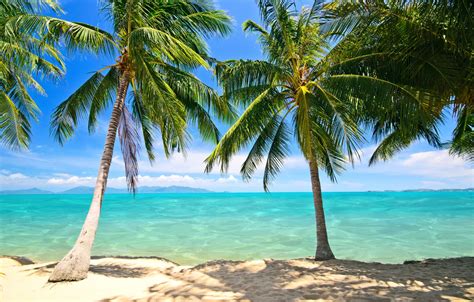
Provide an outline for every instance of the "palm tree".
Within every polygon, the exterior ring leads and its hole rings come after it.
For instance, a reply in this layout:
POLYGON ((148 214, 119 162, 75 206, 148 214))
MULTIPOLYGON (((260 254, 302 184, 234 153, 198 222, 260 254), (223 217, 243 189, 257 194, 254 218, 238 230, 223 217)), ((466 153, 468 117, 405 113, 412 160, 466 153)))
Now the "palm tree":
POLYGON ((87 24, 75 23, 49 16, 41 15, 42 12, 50 10, 57 14, 62 12, 55 0, 0 0, 0 68, 0 141, 3 146, 17 150, 28 147, 31 134, 31 120, 37 120, 40 110, 28 91, 29 87, 41 94, 46 94, 37 79, 39 77, 45 77, 51 79, 57 79, 64 74, 65 68, 61 54, 54 46, 63 39, 66 43, 66 47, 71 50, 75 49, 104 50, 110 49, 111 45, 105 36, 96 28, 87 24))
POLYGON ((315 211, 317 241, 315 259, 320 260, 334 259, 334 255, 330 247, 326 227, 319 172, 323 169, 331 180, 335 181, 337 173, 343 169, 346 161, 351 161, 358 156, 357 149, 364 137, 359 123, 369 127, 374 124, 374 116, 380 116, 381 111, 385 112, 386 118, 377 120, 381 126, 389 128, 395 117, 400 118, 400 108, 416 115, 411 125, 416 129, 425 127, 425 123, 417 123, 420 115, 425 121, 434 119, 432 112, 425 112, 421 103, 423 94, 415 95, 409 89, 363 73, 354 63, 362 58, 345 57, 341 50, 341 44, 330 48, 327 36, 320 27, 321 3, 316 3, 310 8, 303 8, 299 13, 294 2, 287 0, 259 0, 259 4, 263 25, 247 20, 243 25, 244 30, 257 33, 267 60, 233 60, 217 64, 216 75, 224 90, 223 97, 246 108, 241 116, 227 132, 207 159, 206 171, 210 172, 216 163, 220 164, 221 171, 225 172, 232 156, 243 148, 250 146, 248 155, 242 166, 241 171, 244 180, 248 180, 261 162, 265 160, 263 180, 264 189, 268 191, 269 185, 284 164, 284 158, 290 153, 292 144, 296 142, 309 166, 315 211), (375 115, 360 116, 361 110, 367 110, 375 115), (346 72, 340 67, 353 66, 353 72, 346 72))
POLYGON ((15 149, 27 148, 30 142, 31 130, 30 120, 37 120, 40 110, 26 88, 30 87, 44 95, 44 90, 35 79, 34 75, 41 75, 53 78, 60 77, 64 72, 64 66, 59 53, 52 45, 43 41, 40 37, 32 35, 15 26, 15 22, 20 16, 37 14, 40 10, 48 8, 58 9, 54 2, 45 3, 41 1, 35 5, 29 1, 11 1, 1 0, 0 5, 0 52, 0 141, 4 147, 15 149))
POLYGON ((186 130, 187 121, 196 122, 202 137, 216 142, 220 133, 210 118, 212 114, 224 119, 233 116, 230 108, 215 92, 192 75, 189 71, 200 66, 208 67, 207 48, 203 38, 227 34, 230 30, 230 18, 222 11, 216 10, 211 2, 200 0, 129 0, 105 1, 103 10, 112 23, 113 32, 106 35, 119 55, 114 63, 95 73, 65 101, 58 106, 52 117, 52 133, 61 144, 71 137, 80 119, 88 114, 88 129, 93 132, 99 114, 108 108, 115 96, 103 153, 91 205, 81 232, 73 248, 56 266, 48 281, 74 281, 86 278, 89 267, 91 250, 98 225, 102 201, 114 149, 117 130, 120 138, 128 188, 135 193, 137 182, 139 141, 142 136, 150 161, 154 159, 153 147, 156 129, 160 131, 164 153, 168 156, 174 151, 184 151, 189 137, 186 130), (107 74, 101 74, 107 68, 107 74))
MULTIPOLYGON (((452 140, 448 145, 451 153, 461 155, 474 161, 474 71, 473 67, 474 25, 474 2, 467 0, 442 0, 426 1, 422 0, 362 1, 343 1, 335 0, 325 5, 326 28, 337 33, 340 39, 346 40, 346 51, 359 55, 366 54, 364 65, 366 69, 390 81, 428 91, 440 100, 431 104, 440 112, 444 108, 452 109, 457 121, 452 140)), ((392 135, 387 143, 387 149, 400 150, 416 139, 417 133, 410 131, 403 135, 397 135, 400 139, 394 139, 392 135)), ((382 159, 387 159, 395 152, 389 152, 382 159)))

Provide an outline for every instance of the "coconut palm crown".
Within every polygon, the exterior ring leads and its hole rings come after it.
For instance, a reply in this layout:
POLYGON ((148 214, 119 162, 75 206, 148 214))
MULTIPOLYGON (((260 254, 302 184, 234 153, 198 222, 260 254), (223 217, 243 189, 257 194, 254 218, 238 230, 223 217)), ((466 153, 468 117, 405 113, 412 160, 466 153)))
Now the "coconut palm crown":
POLYGON ((57 266, 49 281, 81 280, 86 277, 89 266, 90 254, 98 223, 100 208, 110 166, 117 132, 120 139, 128 187, 134 193, 137 184, 140 143, 142 139, 149 159, 154 160, 154 143, 159 133, 164 152, 167 157, 175 151, 183 152, 190 137, 186 130, 187 122, 195 122, 203 138, 212 141, 218 141, 219 132, 210 116, 216 116, 225 120, 232 117, 232 110, 218 95, 215 91, 198 80, 190 71, 198 67, 209 67, 210 60, 205 39, 217 35, 226 35, 230 30, 230 18, 222 11, 215 9, 211 1, 203 0, 112 0, 104 2, 103 11, 113 24, 113 32, 104 34, 112 47, 109 53, 116 54, 116 61, 93 74, 86 82, 54 111, 51 124, 52 134, 62 144, 73 135, 80 120, 86 117, 91 133, 95 129, 98 116, 113 105, 107 136, 91 207, 80 235, 74 247, 57 266))
POLYGON ((360 58, 349 58, 340 53, 339 45, 330 47, 326 33, 322 31, 320 24, 322 2, 317 2, 310 8, 303 7, 299 12, 294 1, 284 0, 259 0, 259 5, 263 26, 249 20, 243 24, 243 29, 257 34, 266 60, 236 60, 219 63, 216 68, 217 77, 223 88, 223 97, 246 108, 241 116, 222 138, 207 160, 206 172, 210 171, 219 163, 222 172, 226 171, 231 157, 241 149, 249 148, 248 155, 241 168, 243 179, 248 180, 264 160, 263 186, 266 191, 281 168, 295 143, 309 164, 316 217, 317 237, 316 259, 325 260, 335 258, 329 245, 322 201, 319 169, 324 170, 331 180, 335 181, 337 174, 343 170, 346 162, 354 160, 358 155, 357 149, 364 140, 363 132, 358 124, 373 127, 376 116, 380 128, 389 129, 395 120, 400 120, 398 107, 404 108, 408 118, 414 115, 410 126, 427 128, 426 123, 418 123, 423 112, 425 121, 436 121, 436 116, 430 112, 425 112, 422 99, 405 88, 357 70, 353 73, 344 72, 341 66, 356 64, 360 58), (359 117, 361 111, 372 112, 363 118, 359 117), (381 118, 382 111, 386 118, 381 118))

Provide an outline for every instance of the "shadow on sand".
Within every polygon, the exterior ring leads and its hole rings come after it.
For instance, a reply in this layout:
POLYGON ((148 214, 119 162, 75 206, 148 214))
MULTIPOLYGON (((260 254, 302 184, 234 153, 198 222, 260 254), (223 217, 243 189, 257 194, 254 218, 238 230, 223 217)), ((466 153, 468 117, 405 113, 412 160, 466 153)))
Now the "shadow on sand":
POLYGON ((276 260, 241 262, 235 261, 213 261, 192 268, 163 272, 174 282, 163 282, 149 287, 150 296, 133 300, 123 297, 115 297, 101 301, 188 301, 209 300, 266 301, 295 301, 323 299, 334 301, 451 301, 456 299, 470 301, 474 298, 474 257, 464 257, 451 259, 415 261, 404 264, 391 264, 367 263, 343 260, 335 260, 324 262, 316 262, 306 259, 283 261, 276 260))
MULTIPOLYGON (((106 263, 95 264, 91 264, 89 272, 100 275, 117 278, 138 278, 142 277, 146 275, 150 272, 150 268, 143 267, 131 266, 114 263, 106 263)), ((177 264, 163 258, 157 257, 139 257, 117 256, 92 256, 91 259, 94 260, 107 259, 105 258, 122 259, 130 260, 137 259, 150 259, 161 260, 169 262, 177 266, 177 264)), ((30 269, 31 274, 50 274, 51 272, 57 264, 57 262, 41 265, 37 265, 30 269)), ((28 264, 33 264, 33 262, 27 258, 24 258, 29 260, 28 264)), ((15 260, 17 259, 11 258, 15 260)))

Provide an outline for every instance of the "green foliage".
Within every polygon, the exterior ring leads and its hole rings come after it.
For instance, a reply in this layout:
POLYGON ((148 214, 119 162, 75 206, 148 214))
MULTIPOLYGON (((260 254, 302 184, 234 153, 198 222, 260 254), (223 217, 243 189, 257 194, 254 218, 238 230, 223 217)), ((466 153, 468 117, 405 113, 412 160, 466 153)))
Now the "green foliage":
MULTIPOLYGON (((243 148, 250 147, 249 155, 240 169, 244 179, 248 180, 262 161, 266 160, 263 183, 265 191, 282 166, 284 158, 289 154, 290 146, 295 140, 305 158, 314 161, 335 181, 338 173, 343 170, 346 162, 352 162, 358 155, 357 148, 364 140, 361 128, 373 127, 374 137, 385 137, 393 132, 397 135, 405 134, 410 129, 419 129, 416 135, 426 137, 435 145, 439 145, 436 131, 432 130, 439 120, 440 111, 431 109, 432 95, 424 91, 384 79, 376 73, 369 73, 361 62, 363 56, 378 56, 374 53, 359 53, 348 51, 350 41, 343 40, 330 47, 332 34, 326 30, 327 25, 321 26, 324 20, 321 0, 316 2, 311 8, 304 7, 298 12, 294 1, 282 0, 259 0, 258 4, 264 24, 260 25, 253 21, 245 21, 243 29, 257 34, 266 59, 261 61, 235 60, 218 63, 216 67, 216 75, 224 91, 223 96, 231 102, 246 107, 245 111, 223 137, 207 160, 207 173, 218 163, 222 171, 226 171, 232 156, 243 148), (403 113, 413 117, 410 123, 404 124, 403 113)), ((373 159, 386 158, 408 143, 396 145, 380 145, 373 159)))
MULTIPOLYGON (((451 108, 459 121, 449 144, 452 153, 474 158, 472 130, 474 126, 472 118, 467 118, 472 112, 474 104, 473 100, 474 74, 473 64, 474 26, 474 2, 467 0, 438 0, 426 1, 422 0, 360 1, 342 1, 336 0, 326 5, 325 28, 337 40, 344 40, 338 52, 347 56, 358 56, 357 60, 339 65, 344 70, 357 69, 403 86, 414 87, 432 97, 425 97, 426 106, 441 119, 443 107, 451 108)), ((389 124, 374 128, 375 137, 381 138, 380 133, 384 132, 387 136, 381 143, 381 155, 375 155, 374 159, 387 159, 397 150, 407 146, 413 139, 424 137, 437 146, 435 122, 429 120, 424 127, 419 127, 421 116, 408 115, 401 124, 394 116, 389 124)))
POLYGON ((2 0, 0 5, 0 59, 0 142, 5 147, 14 149, 27 148, 31 138, 31 120, 37 120, 40 110, 28 92, 29 86, 38 92, 44 94, 44 90, 34 77, 38 75, 54 78, 61 76, 65 70, 59 52, 50 44, 37 37, 24 32, 22 27, 13 26, 12 22, 21 16, 33 14, 45 6, 52 8, 57 8, 55 2, 39 1, 35 4, 29 1, 12 1, 2 0))
POLYGON ((450 145, 450 152, 457 155, 462 156, 466 156, 470 161, 474 161, 474 114, 469 106, 465 106, 460 110, 457 125, 454 131, 453 139, 450 145))
POLYGON ((61 54, 54 46, 59 42, 63 42, 67 49, 72 50, 76 49, 109 52, 113 51, 113 42, 110 36, 96 28, 85 24, 71 22, 39 14, 45 10, 52 10, 59 14, 61 10, 55 0, 39 0, 35 1, 23 0, 1 0, 0 6, 0 67, 1 104, 0 105, 0 140, 3 146, 14 149, 27 148, 30 140, 31 132, 30 120, 36 120, 40 111, 26 89, 31 88, 42 94, 46 93, 35 78, 44 77, 51 79, 57 79, 63 75, 65 70, 61 54))
POLYGON ((190 137, 186 129, 189 122, 196 124, 203 138, 215 142, 219 139, 220 134, 212 118, 213 114, 224 121, 231 121, 235 115, 229 103, 219 97, 217 93, 194 76, 191 71, 198 67, 210 68, 211 59, 208 54, 205 39, 216 35, 224 35, 230 32, 230 18, 222 11, 215 9, 211 1, 203 0, 123 0, 119 1, 105 1, 102 11, 112 22, 114 30, 111 34, 96 29, 68 36, 67 41, 72 43, 72 49, 93 43, 89 49, 98 52, 119 53, 116 63, 107 67, 109 71, 104 75, 99 70, 64 102, 58 106, 52 117, 52 130, 57 140, 61 143, 72 136, 80 119, 88 116, 90 132, 95 130, 97 118, 110 105, 119 87, 119 83, 126 74, 127 86, 131 87, 125 103, 119 124, 119 133, 129 189, 134 192, 136 186, 138 173, 138 152, 142 138, 150 161, 154 160, 154 144, 160 135, 165 156, 170 156, 174 151, 185 152, 190 137), (100 33, 103 39, 89 33, 100 33))
MULTIPOLYGON (((80 119, 84 117, 93 103, 92 101, 98 99, 102 103, 107 101, 106 99, 107 95, 103 95, 102 91, 98 91, 98 87, 102 85, 104 77, 100 72, 96 72, 78 89, 66 100, 59 105, 52 114, 51 129, 52 133, 57 141, 62 144, 74 134, 74 131, 80 119)), ((94 110, 93 114, 97 116, 97 110, 94 110)), ((89 120, 94 120, 96 117, 90 117, 89 120)), ((95 105, 97 108, 99 105, 95 105)))

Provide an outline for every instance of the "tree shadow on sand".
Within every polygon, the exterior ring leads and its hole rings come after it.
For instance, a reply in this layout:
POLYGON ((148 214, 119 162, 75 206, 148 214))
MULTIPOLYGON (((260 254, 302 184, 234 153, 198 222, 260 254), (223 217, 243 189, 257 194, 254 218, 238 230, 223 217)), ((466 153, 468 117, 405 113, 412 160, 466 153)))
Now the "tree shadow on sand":
MULTIPOLYGON (((316 262, 306 259, 283 261, 255 261, 249 262, 227 261, 214 261, 188 269, 166 272, 174 281, 157 284, 149 288, 150 295, 141 299, 131 300, 120 297, 120 301, 150 301, 175 300, 192 301, 198 299, 224 298, 230 300, 273 301, 294 301, 320 299, 347 301, 449 301, 455 298, 469 301, 474 298, 474 275, 473 271, 474 257, 437 260, 431 260, 394 265, 373 263, 369 264, 355 261, 336 260, 324 262, 316 262)), ((118 297, 105 300, 103 301, 113 301, 118 297)))
MULTIPOLYGON (((111 263, 104 262, 106 263, 95 264, 91 264, 89 272, 96 274, 103 275, 108 277, 121 278, 139 278, 144 276, 148 274, 150 270, 145 267, 130 266, 125 264, 111 263)), ((36 266, 30 269, 31 274, 50 274, 54 268, 57 264, 57 262, 36 266)), ((107 257, 93 257, 93 259, 101 259, 107 257)), ((132 257, 123 257, 123 259, 132 259, 132 257)))
POLYGON ((149 270, 147 268, 139 267, 128 267, 123 265, 109 264, 103 265, 91 265, 90 272, 110 277, 119 278, 138 278, 147 275, 149 270))

